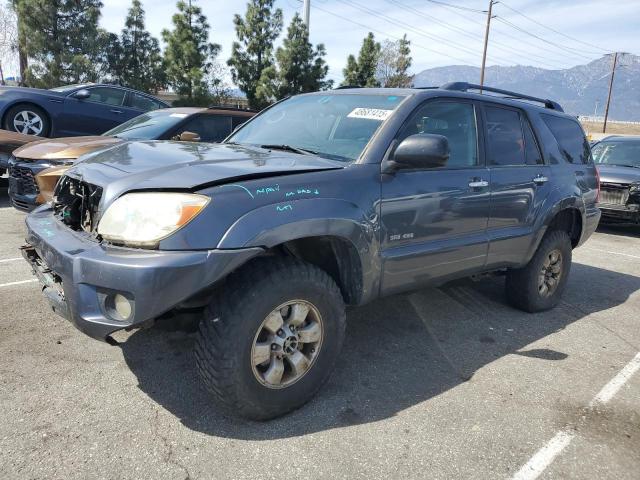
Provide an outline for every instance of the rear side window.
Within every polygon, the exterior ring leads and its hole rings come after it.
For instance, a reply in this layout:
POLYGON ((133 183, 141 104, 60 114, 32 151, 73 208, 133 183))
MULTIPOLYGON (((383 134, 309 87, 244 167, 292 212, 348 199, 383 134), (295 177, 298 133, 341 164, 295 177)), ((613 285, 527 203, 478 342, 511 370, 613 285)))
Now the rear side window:
POLYGON ((474 105, 467 103, 448 101, 431 101, 418 108, 403 128, 398 138, 398 143, 411 135, 423 133, 442 135, 448 139, 450 150, 450 156, 446 166, 456 168, 476 166, 478 164, 476 119, 474 105))
POLYGON ((545 164, 541 154, 530 124, 527 119, 523 117, 522 119, 522 123, 524 131, 525 145, 525 151, 526 163, 529 165, 536 165, 545 164))
POLYGON ((226 138, 232 131, 232 120, 231 116, 206 115, 200 115, 188 122, 181 128, 180 133, 187 131, 199 134, 201 141, 214 143, 219 142, 226 138))
POLYGON ((234 130, 241 125, 248 121, 250 117, 244 116, 233 116, 232 119, 232 126, 233 130, 234 130))
POLYGON ((543 120, 554 136, 558 144, 563 155, 568 162, 577 164, 581 163, 585 164, 591 162, 590 148, 582 129, 576 121, 570 119, 553 116, 554 115, 540 114, 543 120))
POLYGON ((129 97, 130 107, 138 109, 144 111, 144 112, 157 109, 160 107, 160 104, 148 97, 131 92, 129 97))
POLYGON ((485 111, 487 124, 487 138, 489 158, 489 163, 493 165, 506 166, 526 164, 525 149, 525 142, 521 125, 520 115, 517 111, 508 109, 491 107, 485 107, 485 111))

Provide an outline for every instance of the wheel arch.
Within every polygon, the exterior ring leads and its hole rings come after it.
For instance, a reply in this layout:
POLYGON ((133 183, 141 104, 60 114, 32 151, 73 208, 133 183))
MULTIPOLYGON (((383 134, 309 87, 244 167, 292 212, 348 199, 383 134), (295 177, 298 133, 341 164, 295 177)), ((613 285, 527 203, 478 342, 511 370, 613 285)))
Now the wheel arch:
POLYGON ((346 302, 353 305, 363 303, 377 296, 381 269, 374 226, 357 206, 347 201, 336 199, 307 199, 289 203, 291 210, 278 210, 276 205, 270 205, 253 210, 238 220, 226 233, 220 241, 217 247, 222 249, 235 248, 258 247, 264 248, 268 254, 291 255, 318 266, 329 273, 339 286, 346 302))

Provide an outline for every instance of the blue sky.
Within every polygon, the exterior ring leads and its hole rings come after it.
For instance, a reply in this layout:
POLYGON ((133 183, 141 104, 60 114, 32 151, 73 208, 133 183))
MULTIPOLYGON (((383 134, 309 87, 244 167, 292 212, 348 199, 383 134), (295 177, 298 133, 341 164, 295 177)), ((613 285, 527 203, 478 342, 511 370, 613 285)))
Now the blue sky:
MULTIPOLYGON (((511 65, 520 64, 551 68, 564 68, 597 59, 604 50, 630 51, 637 54, 640 46, 640 0, 506 0, 494 6, 494 14, 499 17, 493 20, 488 64, 511 65), (532 21, 541 23, 557 31, 586 43, 577 43, 532 21), (509 7, 524 13, 530 20, 513 11, 509 7)), ((363 38, 371 29, 379 40, 397 38, 406 33, 413 44, 413 71, 418 72, 426 68, 455 64, 480 65, 486 15, 461 8, 449 8, 427 0, 311 0, 311 41, 326 45, 331 78, 339 82, 348 53, 357 53, 363 38)), ((221 61, 227 61, 235 34, 232 21, 233 13, 244 13, 247 3, 243 0, 198 0, 211 25, 211 40, 222 45, 221 61)), ((147 16, 147 27, 158 38, 162 29, 171 26, 171 17, 175 11, 175 0, 143 0, 147 16)), ((119 32, 131 0, 105 0, 101 25, 111 31, 119 32)), ((302 7, 301 0, 277 0, 276 4, 284 11, 285 26, 302 7)), ((485 10, 489 0, 441 0, 447 3, 470 9, 485 10)))

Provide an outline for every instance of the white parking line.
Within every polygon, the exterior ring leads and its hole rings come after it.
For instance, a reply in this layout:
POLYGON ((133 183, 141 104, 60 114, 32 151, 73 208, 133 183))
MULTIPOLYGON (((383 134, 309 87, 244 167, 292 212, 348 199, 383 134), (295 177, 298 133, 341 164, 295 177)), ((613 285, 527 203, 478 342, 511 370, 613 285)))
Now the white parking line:
POLYGON ((5 287, 16 285, 24 284, 29 283, 36 282, 39 280, 37 279, 30 279, 28 280, 27 280, 12 282, 1 284, 0 283, 0 288, 5 287))
POLYGON ((542 448, 514 475, 513 480, 534 480, 544 471, 571 441, 575 435, 571 432, 565 431, 560 431, 542 448))
MULTIPOLYGON (((514 480, 536 480, 554 460, 570 443, 575 436, 574 432, 570 430, 562 430, 555 435, 548 443, 534 454, 532 458, 511 478, 514 480)), ((589 404, 589 407, 593 407, 597 404, 605 404, 614 397, 619 390, 631 377, 635 373, 640 369, 640 352, 609 382, 608 382, 589 404)))
POLYGON ((17 258, 0 259, 0 263, 12 262, 14 261, 23 260, 23 257, 15 257, 17 258))
POLYGON ((628 381, 630 377, 640 369, 640 353, 638 353, 634 359, 630 362, 606 385, 602 389, 590 403, 589 406, 592 407, 599 403, 604 404, 614 397, 621 387, 628 381))
POLYGON ((595 248, 589 247, 582 247, 586 250, 592 251, 596 251, 600 253, 604 253, 614 255, 622 256, 630 258, 639 259, 640 259, 640 256, 636 255, 623 253, 619 252, 610 251, 606 251, 595 248))

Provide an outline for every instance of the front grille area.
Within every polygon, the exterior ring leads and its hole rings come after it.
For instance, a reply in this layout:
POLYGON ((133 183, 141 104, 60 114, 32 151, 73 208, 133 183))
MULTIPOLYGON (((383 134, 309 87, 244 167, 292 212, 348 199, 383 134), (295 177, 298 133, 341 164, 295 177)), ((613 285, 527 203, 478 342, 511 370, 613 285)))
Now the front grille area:
POLYGON ((83 230, 89 232, 94 232, 97 226, 97 221, 98 209, 102 193, 102 188, 64 175, 56 187, 53 206, 55 214, 61 221, 70 227, 75 230, 83 230))
POLYGON ((30 195, 39 194, 39 189, 35 181, 35 178, 32 171, 28 167, 13 166, 10 170, 10 178, 13 179, 12 185, 15 187, 14 193, 20 195, 30 195))
POLYGON ((621 186, 606 184, 601 185, 600 198, 600 203, 604 204, 617 205, 626 205, 629 198, 629 190, 628 186, 621 186))

